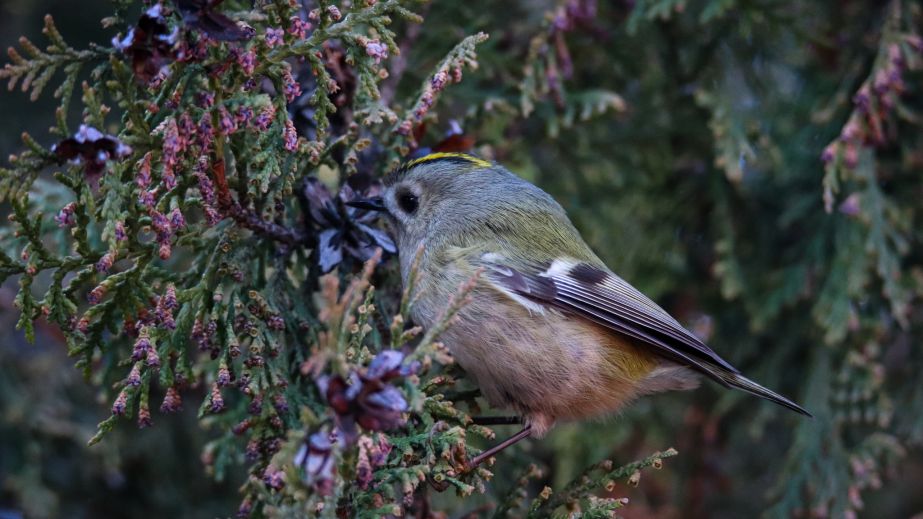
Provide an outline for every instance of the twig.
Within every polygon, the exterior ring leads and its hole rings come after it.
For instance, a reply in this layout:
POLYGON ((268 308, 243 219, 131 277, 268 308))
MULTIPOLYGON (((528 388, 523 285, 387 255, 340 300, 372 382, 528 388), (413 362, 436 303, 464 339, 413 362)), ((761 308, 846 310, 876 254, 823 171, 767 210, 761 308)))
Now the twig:
POLYGON ((261 217, 238 203, 231 194, 227 180, 224 160, 219 158, 214 164, 212 170, 218 198, 219 209, 227 216, 231 217, 241 226, 264 236, 291 246, 305 242, 305 235, 295 230, 276 223, 264 221, 261 217))
MULTIPOLYGON (((410 24, 406 32, 406 36, 400 44, 400 53, 392 58, 392 65, 389 71, 389 77, 385 80, 380 88, 380 95, 381 103, 386 106, 390 106, 407 66, 408 62, 407 57, 420 34, 422 26, 421 24, 410 24)), ((420 16, 426 17, 431 4, 427 4, 421 8, 420 16)))
POLYGON ((226 214, 232 217, 240 226, 253 231, 261 235, 286 244, 294 246, 305 241, 305 238, 303 234, 282 225, 265 221, 258 215, 234 203, 231 208, 226 214))
POLYGON ((562 505, 576 501, 607 482, 629 477, 644 468, 651 467, 660 468, 663 459, 679 454, 675 449, 670 448, 662 452, 656 452, 644 459, 610 470, 611 461, 607 460, 591 467, 585 471, 583 476, 575 479, 571 484, 544 503, 531 511, 528 517, 546 517, 557 508, 562 505), (599 477, 590 477, 590 473, 600 470, 606 471, 599 477))

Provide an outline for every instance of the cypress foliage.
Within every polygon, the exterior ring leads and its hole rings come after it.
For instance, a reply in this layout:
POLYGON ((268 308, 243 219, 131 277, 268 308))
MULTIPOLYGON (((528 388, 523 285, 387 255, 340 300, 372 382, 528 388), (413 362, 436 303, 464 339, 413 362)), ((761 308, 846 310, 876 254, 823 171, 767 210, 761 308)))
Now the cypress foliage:
POLYGON ((417 2, 413 0, 152 2, 117 0, 86 48, 71 47, 49 14, 40 44, 20 38, 0 76, 33 100, 53 98, 58 109, 34 115, 53 124, 47 132, 22 133, 22 143, 0 170, 0 196, 8 219, 0 228, 0 278, 4 283, 3 318, 54 365, 38 364, 7 330, 0 352, 0 421, 4 506, 31 516, 138 514, 155 509, 174 516, 239 515, 245 517, 383 517, 471 513, 501 517, 609 517, 624 507, 636 515, 810 516, 909 515, 923 509, 919 496, 900 483, 900 471, 915 470, 923 431, 923 389, 917 380, 923 287, 921 152, 921 7, 910 0, 764 3, 740 0, 417 2), (441 326, 424 331, 410 323, 413 290, 400 285, 393 242, 374 215, 344 203, 379 189, 378 178, 405 159, 431 151, 467 151, 498 161, 557 196, 591 244, 614 270, 658 301, 750 377, 805 404, 817 418, 807 420, 718 387, 644 400, 615 420, 561 426, 547 439, 517 445, 488 466, 466 471, 464 461, 508 433, 506 426, 476 426, 471 418, 489 410, 438 338, 473 287, 469 281, 445 307, 441 326), (107 505, 83 498, 102 494, 105 471, 120 471, 132 484, 107 505), (60 459, 86 464, 84 482, 61 482, 60 459), (183 445, 168 456, 163 441, 168 434, 183 445), (640 476, 676 454, 656 476, 640 476), (59 342, 70 363, 53 354, 59 342))

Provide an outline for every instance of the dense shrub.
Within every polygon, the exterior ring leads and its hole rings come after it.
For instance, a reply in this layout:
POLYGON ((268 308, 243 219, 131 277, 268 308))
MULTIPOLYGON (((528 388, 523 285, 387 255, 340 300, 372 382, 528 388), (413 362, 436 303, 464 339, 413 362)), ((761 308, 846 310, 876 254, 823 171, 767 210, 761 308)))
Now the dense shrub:
MULTIPOLYGON (((49 15, 45 20, 45 49, 23 38, 0 75, 35 98, 52 95, 61 103, 49 133, 22 136, 23 146, 0 172, 0 195, 8 207, 9 223, 0 229, 0 274, 15 292, 16 323, 28 339, 62 333, 68 354, 110 410, 88 443, 102 450, 114 428, 164 426, 183 408, 194 410, 209 439, 200 458, 215 478, 240 477, 239 515, 371 517, 479 510, 535 517, 580 510, 584 517, 606 516, 627 503, 624 482, 637 485, 640 471, 681 450, 683 456, 637 498, 636 511, 747 514, 770 507, 774 514, 854 515, 923 437, 923 391, 913 380, 921 361, 919 296, 923 293, 920 239, 920 7, 914 3, 689 1, 437 2, 431 5, 397 0, 334 2, 180 0, 139 6, 119 0, 96 41, 82 51, 69 46, 49 15), (805 421, 716 388, 644 401, 616 423, 563 426, 552 438, 506 452, 495 465, 466 472, 463 461, 506 431, 473 424, 471 417, 488 411, 438 339, 442 326, 423 331, 408 321, 413 289, 399 286, 392 240, 373 215, 343 203, 379 189, 377 178, 405 159, 431 151, 471 151, 502 162, 555 194, 608 264, 661 302, 753 377, 802 401, 818 418, 805 421), (664 450, 618 468, 604 457, 637 457, 664 450), (437 492, 449 489, 462 498, 449 500, 437 492)), ((24 472, 47 470, 41 446, 33 455, 0 468, 20 476, 5 490, 34 516, 61 511, 34 498, 59 484, 24 472)), ((26 376, 3 401, 11 437, 50 429, 17 403, 37 390, 26 376)), ((449 326, 470 285, 445 304, 443 326, 449 326)), ((172 477, 197 478, 189 463, 172 477)), ((120 439, 114 452, 129 453, 135 446, 120 439)), ((85 401, 81 405, 102 417, 105 409, 85 401)))

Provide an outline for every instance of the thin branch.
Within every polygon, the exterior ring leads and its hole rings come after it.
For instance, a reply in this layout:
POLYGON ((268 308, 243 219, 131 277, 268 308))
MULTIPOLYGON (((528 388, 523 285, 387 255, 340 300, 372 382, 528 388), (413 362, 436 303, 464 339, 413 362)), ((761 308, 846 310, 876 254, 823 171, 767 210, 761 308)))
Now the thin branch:
POLYGON ((305 235, 295 230, 276 223, 266 221, 257 214, 243 206, 233 199, 226 177, 225 164, 224 160, 219 158, 215 163, 212 170, 217 192, 219 209, 227 216, 231 217, 241 226, 261 235, 291 246, 305 242, 305 235))
POLYGON ((263 220, 260 216, 234 203, 231 208, 226 214, 234 219, 240 226, 248 229, 256 233, 282 243, 293 246, 305 242, 305 236, 297 231, 289 228, 285 226, 263 220))

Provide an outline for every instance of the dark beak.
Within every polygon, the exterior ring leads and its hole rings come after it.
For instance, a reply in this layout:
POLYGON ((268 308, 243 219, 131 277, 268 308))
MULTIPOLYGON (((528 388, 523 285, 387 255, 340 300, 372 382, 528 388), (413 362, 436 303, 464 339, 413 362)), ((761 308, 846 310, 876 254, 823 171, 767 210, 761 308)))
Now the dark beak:
POLYGON ((351 201, 345 203, 348 206, 366 210, 383 212, 388 210, 387 209, 381 197, 374 197, 370 198, 361 198, 351 201))

